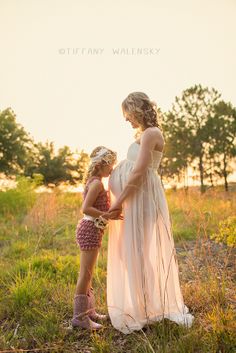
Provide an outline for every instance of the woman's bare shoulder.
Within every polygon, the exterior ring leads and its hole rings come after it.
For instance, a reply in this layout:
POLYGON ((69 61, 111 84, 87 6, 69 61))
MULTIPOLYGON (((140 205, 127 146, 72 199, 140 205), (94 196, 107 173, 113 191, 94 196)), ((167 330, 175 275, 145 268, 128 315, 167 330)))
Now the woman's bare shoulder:
POLYGON ((163 141, 164 143, 164 139, 163 134, 160 128, 156 127, 148 127, 147 130, 146 128, 142 134, 142 136, 146 136, 144 137, 155 139, 159 141, 163 141))

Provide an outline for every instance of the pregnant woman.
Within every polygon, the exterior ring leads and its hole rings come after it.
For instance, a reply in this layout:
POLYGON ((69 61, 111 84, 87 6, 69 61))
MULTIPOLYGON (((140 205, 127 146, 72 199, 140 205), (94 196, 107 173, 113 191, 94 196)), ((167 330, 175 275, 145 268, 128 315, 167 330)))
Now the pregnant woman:
POLYGON ((129 147, 126 159, 120 162, 111 174, 109 183, 112 205, 110 211, 118 210, 123 213, 123 220, 110 221, 108 252, 107 285, 107 301, 109 314, 113 327, 126 334, 142 329, 144 325, 166 318, 188 327, 192 325, 193 317, 184 303, 179 282, 178 266, 167 203, 164 190, 158 173, 158 169, 163 153, 164 141, 162 133, 157 120, 157 107, 144 92, 135 92, 128 95, 121 105, 125 119, 131 123, 132 127, 140 132, 138 137, 129 147))

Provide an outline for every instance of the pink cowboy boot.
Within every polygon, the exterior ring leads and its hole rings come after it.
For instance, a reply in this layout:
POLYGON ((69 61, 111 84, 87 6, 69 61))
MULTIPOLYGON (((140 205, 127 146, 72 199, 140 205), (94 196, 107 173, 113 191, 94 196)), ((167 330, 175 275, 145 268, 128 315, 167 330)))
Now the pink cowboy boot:
POLYGON ((89 304, 88 296, 86 295, 81 294, 79 295, 75 295, 74 300, 73 316, 72 321, 72 326, 73 328, 78 327, 91 330, 98 330, 104 327, 102 325, 92 321, 88 315, 89 307, 88 308, 89 304))
POLYGON ((93 291, 93 288, 91 287, 88 292, 87 297, 88 295, 89 305, 88 303, 89 311, 88 315, 91 320, 103 320, 103 321, 108 319, 108 315, 100 314, 97 313, 95 309, 95 299, 93 291))

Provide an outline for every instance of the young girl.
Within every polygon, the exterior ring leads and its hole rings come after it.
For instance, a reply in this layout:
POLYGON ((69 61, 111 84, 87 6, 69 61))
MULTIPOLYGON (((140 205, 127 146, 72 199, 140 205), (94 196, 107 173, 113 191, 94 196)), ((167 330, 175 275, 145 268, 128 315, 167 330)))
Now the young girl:
POLYGON ((108 177, 110 174, 116 161, 116 153, 102 146, 99 146, 93 150, 90 156, 91 160, 85 181, 84 200, 82 205, 82 209, 84 216, 78 225, 76 231, 76 239, 81 251, 80 256, 80 271, 74 298, 74 304, 72 324, 73 327, 81 327, 86 329, 95 330, 102 328, 103 326, 93 321, 97 319, 105 320, 107 316, 96 313, 95 308, 95 300, 92 286, 91 286, 93 271, 101 244, 104 231, 109 219, 121 219, 118 211, 108 212, 110 205, 108 193, 104 188, 101 180, 104 177, 108 177))

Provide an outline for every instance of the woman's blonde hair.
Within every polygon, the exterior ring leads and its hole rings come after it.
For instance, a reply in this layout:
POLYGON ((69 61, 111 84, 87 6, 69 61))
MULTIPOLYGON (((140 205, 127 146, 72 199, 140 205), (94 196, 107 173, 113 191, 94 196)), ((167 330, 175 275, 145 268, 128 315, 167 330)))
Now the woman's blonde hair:
POLYGON ((149 127, 157 127, 161 128, 161 127, 158 121, 158 118, 160 114, 160 110, 157 106, 155 102, 150 100, 148 96, 145 93, 141 92, 134 92, 132 93, 131 93, 126 97, 122 103, 122 109, 129 114, 132 114, 140 125, 141 125, 141 129, 144 130, 149 127))
POLYGON ((117 154, 113 151, 103 146, 99 146, 94 149, 90 155, 90 164, 89 164, 87 172, 85 174, 83 182, 86 185, 87 182, 90 177, 95 176, 96 176, 99 170, 103 165, 108 164, 113 164, 116 162, 117 154))

